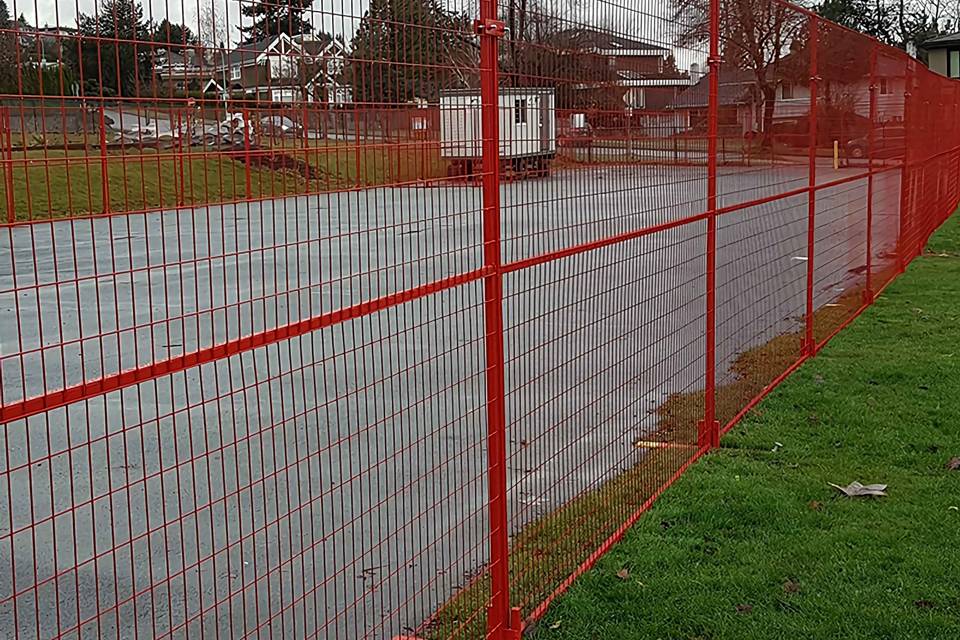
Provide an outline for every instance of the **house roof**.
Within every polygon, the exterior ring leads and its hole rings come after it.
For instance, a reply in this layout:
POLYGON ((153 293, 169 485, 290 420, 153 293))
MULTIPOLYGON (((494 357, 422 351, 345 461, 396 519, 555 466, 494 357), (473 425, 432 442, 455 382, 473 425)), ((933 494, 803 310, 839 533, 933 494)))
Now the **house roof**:
POLYGON ((257 58, 274 44, 277 38, 271 38, 249 43, 242 44, 232 50, 226 55, 224 64, 228 66, 243 64, 250 64, 255 63, 257 58))
POLYGON ((957 45, 960 45, 960 32, 951 34, 943 35, 925 41, 921 46, 925 49, 930 49, 945 48, 957 45))
MULTIPOLYGON (((733 106, 748 103, 756 80, 753 72, 730 67, 721 66, 718 71, 719 75, 718 90, 718 105, 723 106, 733 106)), ((710 73, 707 73, 695 84, 680 94, 671 104, 667 105, 667 109, 692 108, 704 108, 708 106, 710 73)))
POLYGON ((290 36, 283 34, 274 37, 240 45, 227 54, 223 66, 243 65, 248 66, 256 63, 261 56, 281 40, 287 39, 288 46, 300 50, 294 55, 304 55, 308 62, 313 60, 319 56, 326 55, 342 57, 346 56, 346 47, 336 39, 328 40, 314 38, 308 39, 302 36, 290 36))
POLYGON ((306 53, 312 56, 316 57, 324 55, 345 57, 347 53, 346 46, 341 40, 324 35, 312 36, 297 35, 292 37, 293 42, 301 46, 306 53))
POLYGON ((569 38, 586 47, 603 52, 608 55, 615 55, 619 50, 625 55, 629 54, 638 55, 634 52, 643 52, 647 55, 664 55, 670 52, 669 48, 617 34, 591 29, 579 28, 565 30, 562 34, 565 38, 569 38))

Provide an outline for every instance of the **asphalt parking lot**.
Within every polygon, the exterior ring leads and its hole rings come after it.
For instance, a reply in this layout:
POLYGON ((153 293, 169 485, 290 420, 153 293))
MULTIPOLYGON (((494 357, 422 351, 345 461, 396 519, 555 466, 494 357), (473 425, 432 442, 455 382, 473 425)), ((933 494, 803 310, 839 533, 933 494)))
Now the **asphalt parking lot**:
MULTIPOLYGON (((0 528, 0 634, 105 638, 188 637, 390 637, 418 624, 486 562, 486 475, 483 285, 474 282, 4 425, 0 466, 0 528)), ((0 229, 0 387, 5 405, 283 326, 478 268, 482 265, 481 190, 465 184, 430 187, 382 188, 225 206, 37 223, 0 229)), ((645 452, 632 444, 654 424, 649 410, 672 393, 698 389, 703 375, 705 222, 697 222, 514 272, 504 276, 510 519, 513 530, 632 465, 645 452)), ((695 214, 704 209, 707 171, 701 167, 598 167, 503 185, 502 253, 507 263, 695 214)), ((798 329, 805 305, 808 196, 802 194, 722 215, 718 233, 718 367, 721 380, 735 355, 778 334, 798 329)), ((866 179, 818 192, 816 204, 815 304, 828 304, 860 283, 866 258, 866 179)), ((723 168, 720 178, 721 207, 806 186, 805 166, 723 168)), ((874 190, 874 262, 886 261, 896 242, 899 171, 877 175, 874 190)), ((858 171, 818 168, 823 183, 858 171)))

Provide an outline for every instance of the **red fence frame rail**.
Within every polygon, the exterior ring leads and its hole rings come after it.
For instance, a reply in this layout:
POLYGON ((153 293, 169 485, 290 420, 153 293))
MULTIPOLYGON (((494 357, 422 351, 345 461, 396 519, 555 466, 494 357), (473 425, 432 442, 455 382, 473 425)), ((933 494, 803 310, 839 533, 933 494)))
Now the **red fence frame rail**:
MULTIPOLYGON (((933 105, 960 119, 960 84, 937 79, 912 61, 874 41, 843 31, 812 13, 777 0, 768 0, 775 6, 802 16, 807 39, 803 53, 807 58, 796 55, 805 65, 799 73, 808 81, 806 152, 785 152, 781 166, 774 162, 771 148, 771 173, 782 170, 804 175, 775 183, 766 189, 754 187, 756 197, 742 197, 740 200, 722 191, 722 170, 719 161, 721 115, 731 106, 724 102, 724 5, 721 0, 709 0, 706 20, 708 81, 707 78, 706 155, 703 174, 704 192, 698 192, 691 214, 617 229, 592 239, 571 235, 571 242, 559 246, 537 245, 530 255, 517 257, 504 251, 511 238, 503 230, 508 217, 505 214, 515 199, 504 197, 507 173, 515 173, 516 167, 502 161, 503 132, 500 131, 503 107, 500 98, 501 88, 512 87, 510 74, 500 67, 504 48, 501 44, 508 32, 497 0, 479 0, 477 20, 472 24, 473 35, 480 39, 477 76, 479 80, 481 132, 479 165, 465 181, 479 177, 481 245, 480 263, 421 283, 415 277, 398 276, 393 284, 402 283, 395 291, 356 301, 341 297, 340 304, 332 303, 311 316, 246 332, 189 352, 156 358, 152 361, 114 372, 106 372, 78 383, 47 383, 44 370, 43 393, 21 396, 0 395, 0 428, 12 429, 15 423, 25 425, 31 419, 39 423, 43 416, 49 428, 50 414, 87 405, 110 394, 198 369, 200 366, 226 362, 231 357, 252 354, 257 348, 274 347, 295 338, 308 337, 328 328, 347 326, 350 323, 432 297, 482 286, 482 300, 476 305, 482 314, 482 367, 479 377, 484 381, 480 411, 486 432, 483 434, 484 486, 483 544, 487 558, 475 575, 457 585, 458 591, 429 611, 411 632, 427 636, 439 628, 448 635, 484 635, 492 640, 520 640, 524 627, 540 618, 547 608, 573 581, 591 567, 690 465, 721 443, 721 437, 787 377, 868 307, 892 280, 893 275, 878 272, 874 236, 880 223, 877 192, 892 176, 899 175, 895 268, 902 272, 919 253, 930 234, 947 218, 960 199, 960 126, 952 129, 947 140, 936 141, 936 114, 933 105), (640 246, 639 242, 659 235, 691 230, 692 240, 703 253, 693 256, 697 269, 694 280, 703 283, 702 301, 698 299, 696 332, 702 328, 702 368, 698 359, 695 388, 702 405, 694 403, 697 412, 694 433, 688 441, 681 436, 640 442, 637 447, 647 450, 648 458, 661 451, 675 451, 677 458, 665 469, 657 469, 640 500, 621 504, 621 518, 611 530, 599 530, 596 548, 582 549, 571 569, 558 579, 542 577, 535 593, 522 592, 523 579, 529 577, 515 564, 521 554, 516 553, 522 528, 511 515, 510 461, 511 462, 511 417, 508 408, 511 394, 507 375, 512 371, 508 345, 510 318, 507 316, 511 302, 504 279, 548 265, 562 265, 565 259, 578 258, 584 260, 601 253, 601 250, 619 247, 640 246), (722 300, 722 272, 725 262, 721 234, 732 226, 738 218, 751 215, 750 211, 769 205, 785 206, 790 199, 800 200, 806 213, 800 243, 806 254, 789 257, 803 261, 802 326, 797 334, 796 357, 764 382, 766 384, 731 410, 720 403, 723 383, 718 381, 718 369, 724 364, 720 354, 722 339, 718 335, 720 308, 731 300, 722 300), (866 134, 866 168, 832 177, 822 178, 830 159, 824 159, 820 136, 828 129, 830 116, 822 111, 824 95, 829 89, 829 80, 820 75, 828 73, 830 61, 821 49, 821 42, 835 31, 859 38, 869 47, 869 76, 866 78, 869 126, 866 134), (864 289, 855 291, 858 303, 831 326, 818 326, 818 267, 830 258, 818 258, 818 250, 830 249, 829 242, 863 241, 865 266, 864 289), (907 129, 902 160, 886 162, 875 160, 875 152, 878 150, 879 83, 884 56, 904 64, 903 123, 907 129), (866 202, 863 205, 865 237, 835 237, 854 235, 846 229, 827 235, 820 225, 817 206, 833 197, 842 199, 845 188, 865 182, 866 202), (458 598, 472 590, 481 590, 483 606, 453 618, 452 627, 444 627, 443 613, 456 607, 458 598)), ((116 198, 111 199, 111 185, 123 179, 125 190, 127 187, 126 164, 123 165, 123 176, 111 171, 104 98, 91 112, 97 121, 96 144, 84 151, 83 163, 99 165, 102 199, 101 211, 67 217, 66 222, 106 220, 112 234, 114 221, 135 213, 144 216, 145 227, 148 214, 159 212, 146 207, 141 211, 127 212, 116 198)), ((24 148, 22 159, 16 158, 11 138, 11 106, 0 108, 0 141, 5 145, 1 158, 8 219, 1 229, 7 233, 12 248, 14 234, 25 230, 34 243, 34 234, 48 220, 17 220, 15 168, 27 176, 30 167, 38 164, 47 170, 60 161, 48 156, 46 148, 42 159, 30 159, 24 148)), ((160 161, 173 158, 175 207, 171 210, 178 213, 197 209, 188 193, 193 187, 193 159, 198 155, 184 144, 182 130, 193 130, 190 112, 176 111, 176 130, 180 132, 171 150, 157 151, 158 173, 160 161)), ((38 610, 41 609, 39 592, 67 575, 116 552, 123 544, 100 550, 91 559, 76 562, 69 570, 56 567, 52 576, 42 576, 35 568, 32 581, 23 577, 9 576, 9 587, 0 592, 0 607, 10 608, 17 626, 19 600, 33 596, 38 610)), ((250 104, 242 108, 242 140, 229 152, 203 153, 201 155, 243 159, 242 197, 231 203, 251 205, 271 198, 255 188, 255 158, 264 158, 268 153, 256 148, 248 123, 252 120, 250 104)), ((351 177, 353 184, 343 188, 323 188, 310 182, 299 195, 326 195, 334 199, 352 189, 358 200, 369 185, 364 183, 362 155, 371 153, 375 155, 390 141, 361 144, 360 111, 352 112, 354 139, 345 141, 343 148, 351 148, 354 157, 348 161, 355 175, 351 177)), ((77 499, 72 496, 67 507, 35 515, 31 504, 30 522, 14 522, 11 515, 5 530, 0 534, 0 544, 13 552, 17 537, 29 534, 36 536, 36 529, 49 525, 54 528, 57 518, 91 505, 98 499, 77 499)), ((249 630, 244 625, 245 637, 265 631, 286 611, 316 595, 317 591, 346 572, 351 559, 340 556, 322 580, 309 585, 305 576, 302 593, 275 612, 272 603, 265 615, 256 609, 255 629, 249 630)), ((93 613, 84 619, 77 604, 77 620, 62 629, 58 618, 56 632, 49 637, 77 636, 87 624, 98 623, 103 615, 116 613, 129 602, 102 603, 98 599, 93 613)), ((221 582, 214 585, 213 605, 202 601, 196 606, 183 605, 183 619, 164 635, 172 635, 199 619, 202 623, 207 615, 216 615, 224 601, 219 599, 221 582)), ((33 464, 52 461, 54 453, 39 454, 32 459, 28 443, 26 461, 4 462, 0 482, 4 481, 8 501, 13 504, 12 476, 21 472, 29 473, 33 464)), ((45 345, 39 320, 41 346, 24 346, 24 335, 17 335, 20 344, 1 353, 0 363, 17 361, 21 366, 38 353, 43 358, 45 345)), ((417 157, 421 178, 390 185, 411 188, 413 184, 427 193, 430 187, 448 185, 448 176, 428 178, 426 154, 417 157)), ((263 580, 269 593, 271 573, 279 574, 285 566, 293 565, 293 555, 262 575, 255 573, 256 579, 241 586, 240 595, 253 590, 251 597, 258 599, 257 586, 263 580)), ((369 450, 366 453, 374 461, 359 469, 340 470, 348 485, 394 460, 377 460, 369 450)), ((80 280, 97 284, 104 274, 94 269, 92 275, 60 276, 54 263, 55 285, 62 284, 60 278, 79 289, 80 280)), ((11 276, 9 287, 0 293, 15 298, 25 292, 37 292, 44 286, 36 282, 24 284, 11 276)), ((137 592, 141 594, 162 588, 205 561, 200 557, 192 567, 183 567, 182 572, 154 582, 137 592)), ((167 257, 164 245, 161 263, 165 278, 168 270, 178 269, 191 260, 180 255, 167 257)), ((297 496, 299 502, 289 510, 298 514, 332 490, 297 496)), ((154 266, 119 268, 112 254, 111 275, 131 276, 148 272, 154 266)), ((441 531, 414 559, 428 553, 433 546, 455 537, 459 532, 441 531)), ((312 114, 305 101, 302 107, 293 109, 305 123, 323 115, 322 107, 312 114)), ((445 380, 435 395, 457 395, 456 381, 445 380)), ((386 626, 381 620, 368 624, 365 635, 374 636, 386 626)), ((61 334, 59 347, 79 345, 82 352, 83 338, 64 338, 61 334)), ((417 583, 406 600, 413 601, 431 586, 417 583)), ((310 143, 305 126, 295 143, 302 144, 305 158, 310 143)), ((257 482, 265 486, 268 478, 275 479, 280 470, 250 482, 251 495, 257 482)), ((226 604, 232 608, 236 590, 227 580, 226 604)), ((371 386, 354 372, 353 391, 371 386)), ((353 350, 341 346, 335 356, 349 362, 353 350)), ((87 427, 89 441, 85 445, 70 445, 67 452, 71 454, 98 439, 90 435, 89 423, 87 427)), ((324 536, 319 542, 312 539, 302 555, 327 542, 324 536)), ((279 529, 281 516, 276 521, 263 523, 262 530, 279 529)), ((630 473, 630 468, 603 482, 613 484, 630 473)), ((357 603, 336 603, 338 616, 357 603)), ((223 247, 224 257, 236 258, 239 263, 244 250, 238 249, 229 256, 223 247)), ((326 625, 315 629, 314 637, 331 634, 326 625)), ((400 143, 425 147, 427 140, 407 140, 400 143)), ((589 530, 591 514, 581 517, 580 526, 589 530)), ((27 208, 30 210, 30 186, 28 181, 22 191, 27 195, 27 208)), ((363 505, 371 510, 396 496, 392 494, 376 505, 363 505)), ((388 539, 373 540, 372 547, 379 549, 388 539)), ((14 637, 27 637, 19 627, 12 630, 14 637)), ((4 392, 3 367, 0 366, 0 393, 4 392)), ((417 504, 422 511, 430 511, 435 505, 417 504)), ((394 417, 410 407, 392 408, 394 417)), ((256 402, 258 411, 273 400, 256 402)), ((407 513, 395 517, 397 521, 390 524, 409 524, 401 522, 407 513)), ((362 571, 365 580, 376 569, 362 571)), ((297 537, 291 526, 288 542, 297 537)), ((370 272, 387 271, 378 264, 370 272)), ((148 539, 157 529, 139 535, 148 539)), ((281 248, 310 243, 291 242, 281 248)), ((151 314, 150 333, 157 323, 151 314)), ((441 67, 441 64, 423 64, 425 68, 441 67)), ((567 505, 560 505, 553 513, 561 513, 567 505)), ((159 527, 165 535, 170 522, 159 527)), ((341 237, 350 237, 351 231, 339 232, 341 237)), ((354 370, 365 366, 353 360, 354 370)), ((162 482, 164 469, 155 475, 162 482)), ((35 630, 40 631, 39 610, 35 630)), ((243 537, 232 544, 243 546, 243 537)), ((275 292, 276 298, 291 291, 275 292)), ((431 35, 443 30, 431 27, 431 35)), ((336 378, 337 361, 331 367, 336 378)), ((138 159, 142 171, 146 160, 138 159)), ((180 470, 179 462, 176 464, 178 483, 180 470)), ((99 439, 108 443, 110 434, 99 439)), ((176 217, 177 232, 182 221, 176 217)), ((151 307, 153 301, 139 302, 151 307)), ((693 284, 673 284, 679 288, 693 284)), ((136 605, 137 593, 130 597, 136 605)), ((457 452, 458 456, 468 455, 466 451, 457 452)), ((116 490, 109 491, 111 502, 116 490)), ((77 587, 77 601, 80 600, 80 588, 77 587)), ((19 324, 19 306, 15 315, 19 324)), ((176 526, 182 526, 182 514, 176 526)), ((182 288, 185 279, 177 280, 182 288)), ((179 320, 191 317, 186 313, 179 320)), ((853 226, 850 220, 840 220, 853 226)), ((133 541, 128 542, 132 553, 133 541)))

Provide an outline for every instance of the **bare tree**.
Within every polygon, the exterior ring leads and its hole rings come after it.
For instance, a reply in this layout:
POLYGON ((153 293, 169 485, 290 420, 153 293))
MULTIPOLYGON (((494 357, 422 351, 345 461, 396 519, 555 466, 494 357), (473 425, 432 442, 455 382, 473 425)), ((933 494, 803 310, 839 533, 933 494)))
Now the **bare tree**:
POLYGON ((225 7, 221 7, 219 13, 213 1, 203 6, 199 11, 197 19, 199 39, 204 46, 211 49, 228 46, 227 40, 226 13, 225 7))
MULTIPOLYGON (((791 53, 791 47, 805 31, 809 19, 801 12, 775 0, 729 0, 724 2, 720 17, 720 51, 725 66, 749 71, 753 76, 756 89, 763 103, 763 143, 769 143, 775 107, 777 74, 781 61, 791 53)), ((710 10, 709 0, 675 0, 674 20, 685 27, 676 40, 679 46, 700 47, 709 40, 710 10)))

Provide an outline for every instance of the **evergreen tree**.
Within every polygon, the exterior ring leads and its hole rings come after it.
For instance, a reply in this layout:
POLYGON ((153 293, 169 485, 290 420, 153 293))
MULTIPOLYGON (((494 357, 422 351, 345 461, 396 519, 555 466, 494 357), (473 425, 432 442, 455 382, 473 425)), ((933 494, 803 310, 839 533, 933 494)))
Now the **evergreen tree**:
POLYGON ((5 30, 0 33, 0 92, 7 93, 17 93, 17 44, 15 34, 7 30, 15 28, 11 20, 9 11, 5 1, 0 0, 0 29, 5 30))
POLYGON ((150 86, 152 75, 152 60, 153 46, 150 42, 153 34, 148 25, 144 22, 142 5, 136 0, 103 0, 98 17, 82 14, 78 17, 78 29, 81 36, 76 47, 67 48, 68 62, 82 68, 85 85, 83 89, 88 95, 98 95, 102 89, 104 95, 138 96, 141 86, 150 86))
POLYGON ((185 48, 189 47, 198 43, 198 40, 189 27, 185 25, 172 23, 166 18, 154 29, 153 41, 172 51, 178 52, 185 48))
POLYGON ((465 85, 467 69, 475 65, 475 51, 469 29, 469 21, 466 16, 445 9, 439 0, 371 0, 370 6, 353 38, 349 72, 355 101, 402 104, 417 98, 436 100, 441 90, 465 85))
POLYGON ((244 37, 244 43, 251 43, 273 37, 280 34, 297 35, 310 33, 312 29, 310 23, 306 22, 303 15, 310 7, 312 0, 257 0, 252 3, 244 5, 241 9, 241 14, 253 20, 251 25, 239 28, 244 37))

